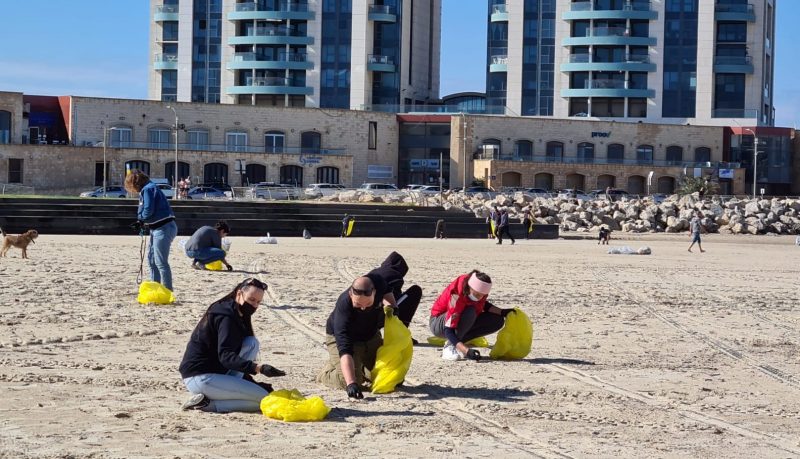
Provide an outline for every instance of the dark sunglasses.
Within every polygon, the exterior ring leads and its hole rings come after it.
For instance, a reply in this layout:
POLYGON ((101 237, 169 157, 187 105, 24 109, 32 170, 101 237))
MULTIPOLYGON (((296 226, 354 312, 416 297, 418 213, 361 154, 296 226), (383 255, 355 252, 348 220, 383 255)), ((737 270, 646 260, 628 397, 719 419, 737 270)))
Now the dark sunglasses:
POLYGON ((240 283, 238 289, 240 290, 248 286, 252 286, 262 290, 266 291, 268 288, 267 284, 257 279, 253 278, 249 278, 240 283))
POLYGON ((354 287, 351 286, 351 291, 354 295, 361 296, 370 296, 374 293, 374 289, 358 289, 354 287))

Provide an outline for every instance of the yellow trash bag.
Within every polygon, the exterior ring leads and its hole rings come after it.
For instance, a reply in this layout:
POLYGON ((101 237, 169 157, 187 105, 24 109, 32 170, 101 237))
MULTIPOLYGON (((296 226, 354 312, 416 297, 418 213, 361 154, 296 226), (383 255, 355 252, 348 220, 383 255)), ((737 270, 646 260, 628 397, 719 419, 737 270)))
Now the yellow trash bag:
POLYGON ((351 219, 348 224, 346 231, 345 236, 348 237, 351 235, 354 228, 355 223, 355 219, 351 219))
POLYGON ((383 344, 378 348, 375 366, 371 373, 373 381, 371 392, 376 394, 393 392, 396 385, 403 381, 411 363, 413 351, 413 345, 410 332, 398 318, 388 314, 385 320, 383 344))
MULTIPOLYGON (((490 345, 486 337, 478 337, 465 343, 467 346, 485 348, 489 348, 490 345)), ((427 337, 427 342, 432 345, 437 346, 444 346, 446 342, 446 339, 435 336, 427 337)))
POLYGON ((158 282, 150 281, 145 281, 140 284, 138 298, 138 302, 141 304, 155 303, 160 304, 169 304, 174 302, 175 298, 172 291, 168 289, 158 282))
POLYGON ((303 397, 297 389, 290 390, 277 390, 272 392, 261 400, 260 404, 260 408, 263 414, 268 418, 280 420, 287 422, 299 422, 320 421, 326 418, 331 410, 324 402, 322 398, 318 396, 314 396, 307 398, 303 397))
POLYGON ((506 317, 505 324, 503 328, 498 332, 496 342, 490 353, 490 357, 494 359, 511 360, 524 358, 529 354, 532 346, 533 328, 530 320, 526 314, 518 308, 515 308, 513 312, 506 317))
POLYGON ((205 264, 205 266, 206 270, 215 271, 222 271, 223 269, 223 265, 221 260, 218 260, 211 263, 205 264))

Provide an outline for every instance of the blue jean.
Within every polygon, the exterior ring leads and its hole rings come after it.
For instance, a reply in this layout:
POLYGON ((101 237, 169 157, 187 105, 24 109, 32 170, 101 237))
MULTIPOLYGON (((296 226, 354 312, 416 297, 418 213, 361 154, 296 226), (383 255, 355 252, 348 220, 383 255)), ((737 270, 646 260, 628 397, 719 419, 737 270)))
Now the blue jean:
MULTIPOLYGON (((227 374, 216 374, 212 373, 199 375, 186 378, 183 381, 188 390, 194 394, 203 394, 211 401, 205 411, 221 413, 234 412, 260 412, 260 401, 268 395, 267 391, 258 385, 243 379, 243 373, 229 370, 227 374)), ((247 360, 256 360, 259 349, 259 341, 254 337, 246 337, 243 342, 239 356, 247 360)))
POLYGON ((222 249, 213 247, 207 247, 196 250, 187 250, 186 255, 190 258, 194 259, 194 261, 204 264, 208 264, 220 260, 224 260, 226 253, 222 249))
POLYGON ((150 230, 150 238, 148 250, 148 261, 150 272, 150 280, 160 283, 170 290, 173 290, 171 269, 168 262, 170 247, 177 234, 177 225, 174 221, 156 229, 150 230))

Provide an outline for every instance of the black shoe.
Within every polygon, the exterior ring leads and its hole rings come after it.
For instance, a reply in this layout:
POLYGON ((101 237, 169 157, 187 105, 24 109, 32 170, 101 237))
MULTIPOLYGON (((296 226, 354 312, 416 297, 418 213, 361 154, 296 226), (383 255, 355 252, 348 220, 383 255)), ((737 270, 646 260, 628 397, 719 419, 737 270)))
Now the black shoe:
POLYGON ((497 242, 496 245, 502 245, 502 242, 497 242))
POLYGON ((515 240, 512 240, 511 245, 514 245, 515 244, 515 240))
POLYGON ((191 398, 182 405, 181 409, 185 411, 188 410, 202 410, 210 405, 210 400, 205 395, 201 394, 193 394, 191 398))
POLYGON ((271 384, 263 382, 255 382, 255 384, 259 386, 265 390, 269 393, 272 393, 274 390, 271 384))
POLYGON ((413 345, 418 345, 419 343, 419 341, 413 338, 411 338, 412 344, 413 345))

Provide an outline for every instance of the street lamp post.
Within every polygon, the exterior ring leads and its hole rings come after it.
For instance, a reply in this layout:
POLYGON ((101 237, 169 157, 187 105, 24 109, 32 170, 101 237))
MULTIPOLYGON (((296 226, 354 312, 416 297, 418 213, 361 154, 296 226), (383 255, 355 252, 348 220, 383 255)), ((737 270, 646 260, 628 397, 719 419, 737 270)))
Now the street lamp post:
POLYGON ((743 128, 743 131, 747 131, 751 133, 754 138, 753 153, 753 199, 756 199, 757 193, 756 195, 757 185, 757 166, 758 144, 758 138, 756 133, 752 130, 748 128, 743 128))
POLYGON ((174 170, 173 193, 173 200, 177 200, 179 196, 178 187, 178 139, 179 119, 175 108, 170 105, 167 105, 166 108, 172 110, 175 116, 174 133, 175 131, 175 147, 174 170))
POLYGON ((107 197, 107 167, 106 155, 108 139, 108 132, 116 129, 116 127, 112 127, 110 128, 104 128, 103 153, 103 198, 107 197))
POLYGON ((467 133, 466 132, 467 125, 466 118, 464 112, 461 113, 462 121, 462 148, 464 156, 463 172, 462 185, 462 191, 466 191, 467 164, 466 138, 467 133))

